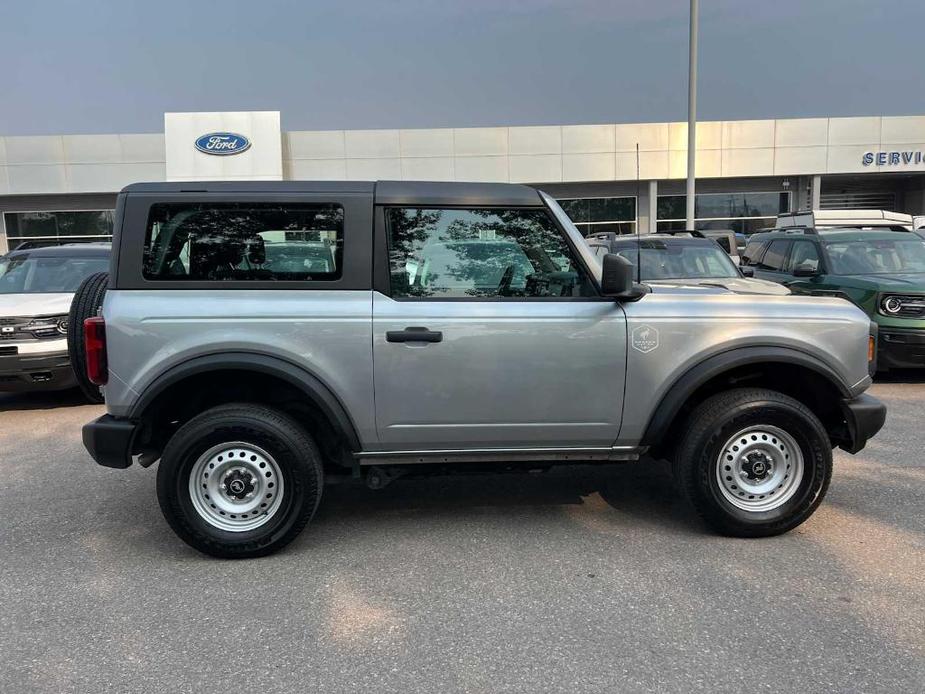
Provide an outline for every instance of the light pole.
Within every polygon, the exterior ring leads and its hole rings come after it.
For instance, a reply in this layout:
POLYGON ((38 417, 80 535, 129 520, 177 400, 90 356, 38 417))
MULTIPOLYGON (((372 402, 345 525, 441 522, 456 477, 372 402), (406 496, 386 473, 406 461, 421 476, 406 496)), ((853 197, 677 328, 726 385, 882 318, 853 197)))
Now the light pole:
POLYGON ((689 57, 688 125, 688 148, 686 194, 686 229, 694 229, 695 207, 695 177, 696 141, 697 50, 698 18, 698 0, 690 0, 689 57))

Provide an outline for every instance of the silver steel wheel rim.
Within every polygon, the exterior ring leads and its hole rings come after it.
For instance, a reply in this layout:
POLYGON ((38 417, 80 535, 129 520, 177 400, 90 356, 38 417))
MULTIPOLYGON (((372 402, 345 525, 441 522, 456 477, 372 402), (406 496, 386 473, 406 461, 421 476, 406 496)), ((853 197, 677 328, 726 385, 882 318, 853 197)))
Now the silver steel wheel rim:
POLYGON ((199 457, 192 467, 189 480, 189 491, 193 507, 201 518, 214 527, 231 532, 243 532, 253 530, 266 524, 279 509, 284 495, 284 481, 278 465, 272 456, 261 448, 249 443, 234 441, 213 446, 199 457))
POLYGON ((798 490, 804 474, 804 462, 801 449, 792 436, 778 427, 767 425, 756 425, 739 431, 725 443, 716 462, 716 475, 720 491, 725 499, 736 508, 751 512, 765 512, 778 508, 787 502, 798 490))

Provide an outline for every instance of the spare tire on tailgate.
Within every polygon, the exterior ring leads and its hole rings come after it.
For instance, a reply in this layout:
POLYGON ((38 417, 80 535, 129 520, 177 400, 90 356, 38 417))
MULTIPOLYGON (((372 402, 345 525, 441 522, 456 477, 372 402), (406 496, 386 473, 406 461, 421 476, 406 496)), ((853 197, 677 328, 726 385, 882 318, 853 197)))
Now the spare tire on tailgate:
POLYGON ((109 283, 109 275, 105 271, 88 276, 78 288, 72 301, 68 318, 67 341, 71 364, 80 388, 91 402, 103 402, 103 397, 98 386, 94 385, 87 376, 86 355, 83 327, 84 319, 98 315, 109 283))

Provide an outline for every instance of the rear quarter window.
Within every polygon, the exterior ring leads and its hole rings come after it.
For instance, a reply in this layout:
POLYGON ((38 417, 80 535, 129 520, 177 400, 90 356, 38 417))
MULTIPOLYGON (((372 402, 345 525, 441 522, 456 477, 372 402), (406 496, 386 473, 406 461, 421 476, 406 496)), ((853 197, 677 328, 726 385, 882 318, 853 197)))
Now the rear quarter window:
POLYGON ((142 273, 147 281, 330 281, 342 276, 344 212, 338 204, 282 203, 198 203, 159 203, 151 206, 146 228, 142 273))
POLYGON ((743 262, 748 265, 756 264, 760 258, 766 243, 760 240, 756 240, 754 241, 749 241, 742 253, 743 262))

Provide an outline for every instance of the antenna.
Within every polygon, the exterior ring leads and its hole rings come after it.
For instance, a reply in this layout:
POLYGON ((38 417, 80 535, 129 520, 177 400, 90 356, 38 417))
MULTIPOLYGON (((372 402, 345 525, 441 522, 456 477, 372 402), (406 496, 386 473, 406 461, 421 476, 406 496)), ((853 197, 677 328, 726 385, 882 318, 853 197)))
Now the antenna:
POLYGON ((636 196, 635 200, 636 214, 635 228, 637 244, 637 283, 641 283, 641 248, 639 226, 639 216, 638 211, 640 192, 640 166, 639 145, 637 141, 635 148, 636 158, 636 196))

